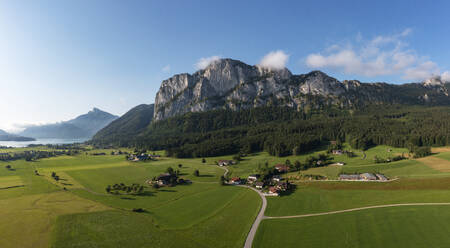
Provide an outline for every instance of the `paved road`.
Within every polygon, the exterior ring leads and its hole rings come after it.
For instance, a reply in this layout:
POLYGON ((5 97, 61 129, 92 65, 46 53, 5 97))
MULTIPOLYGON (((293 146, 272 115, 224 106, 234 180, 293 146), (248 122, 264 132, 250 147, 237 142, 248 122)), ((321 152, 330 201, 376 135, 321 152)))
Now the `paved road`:
POLYGON ((450 205, 450 203, 404 203, 402 204, 394 204, 380 205, 372 206, 357 208, 342 210, 326 212, 321 213, 307 214, 300 215, 286 216, 282 216, 270 217, 266 216, 265 218, 270 219, 277 219, 298 218, 311 217, 315 216, 328 215, 341 213, 357 211, 369 209, 382 208, 392 207, 409 206, 433 206, 446 205, 450 205))
POLYGON ((264 215, 267 204, 267 201, 265 197, 260 191, 248 186, 242 185, 240 185, 238 186, 248 188, 258 193, 260 196, 262 200, 262 205, 260 210, 252 226, 250 231, 247 236, 246 242, 245 243, 244 248, 251 248, 257 230, 259 226, 261 221, 265 218, 266 218, 264 215))

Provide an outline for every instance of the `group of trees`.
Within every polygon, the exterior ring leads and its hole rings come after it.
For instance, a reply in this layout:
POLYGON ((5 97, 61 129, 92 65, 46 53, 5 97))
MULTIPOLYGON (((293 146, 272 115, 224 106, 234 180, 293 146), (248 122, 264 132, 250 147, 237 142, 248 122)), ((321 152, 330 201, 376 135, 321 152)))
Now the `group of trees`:
POLYGON ((5 153, 0 153, 0 161, 11 161, 15 160, 24 159, 27 161, 31 161, 46 158, 54 157, 64 155, 74 155, 79 154, 80 151, 75 149, 71 149, 67 150, 57 150, 51 151, 33 150, 21 152, 5 153))
POLYGON ((132 183, 134 184, 128 185, 123 184, 125 183, 121 183, 119 184, 114 184, 113 186, 109 185, 105 189, 107 193, 116 194, 131 194, 138 195, 144 193, 144 187, 143 185, 132 183))
POLYGON ((60 179, 60 178, 54 171, 53 173, 52 171, 51 176, 54 180, 58 182, 60 179))

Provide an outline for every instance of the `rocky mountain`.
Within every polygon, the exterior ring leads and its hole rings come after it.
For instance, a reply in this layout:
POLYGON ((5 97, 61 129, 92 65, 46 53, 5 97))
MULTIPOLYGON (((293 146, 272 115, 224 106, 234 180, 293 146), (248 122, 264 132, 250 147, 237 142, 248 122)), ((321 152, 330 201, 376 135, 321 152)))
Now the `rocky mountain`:
POLYGON ((81 115, 71 120, 58 123, 43 125, 30 126, 20 133, 22 135, 31 137, 36 138, 48 138, 71 139, 91 138, 94 134, 104 127, 109 124, 113 121, 119 117, 108 113, 96 108, 92 109, 94 110, 88 112, 87 114, 81 115))
POLYGON ((127 141, 133 138, 144 130, 151 122, 153 118, 154 112, 154 104, 146 105, 148 104, 142 104, 135 107, 129 111, 119 118, 115 120, 108 125, 102 129, 94 136, 92 140, 101 140, 106 143, 116 140, 127 141))
POLYGON ((449 83, 436 78, 422 83, 415 83, 399 85, 383 83, 362 83, 356 80, 346 80, 341 82, 319 71, 314 71, 307 74, 294 75, 287 69, 277 70, 248 65, 240 61, 229 59, 222 59, 212 63, 207 67, 192 74, 180 74, 163 81, 155 99, 154 120, 160 120, 190 112, 201 112, 219 109, 239 110, 245 108, 268 106, 288 106, 296 109, 319 108, 323 106, 354 107, 371 104, 407 104, 450 105, 450 98, 448 94, 449 83))
POLYGON ((2 130, 0 130, 0 141, 34 141, 35 139, 27 137, 25 137, 13 134, 8 133, 2 130))

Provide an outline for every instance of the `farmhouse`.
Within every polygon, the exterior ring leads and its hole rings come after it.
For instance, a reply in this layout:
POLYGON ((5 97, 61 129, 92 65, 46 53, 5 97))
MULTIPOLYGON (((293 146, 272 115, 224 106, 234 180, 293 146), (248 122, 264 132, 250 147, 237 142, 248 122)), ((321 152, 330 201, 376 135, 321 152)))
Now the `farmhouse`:
POLYGON ((376 176, 378 180, 383 181, 387 181, 388 180, 387 177, 383 176, 385 175, 379 174, 375 174, 375 176, 376 176))
POLYGON ((248 181, 255 181, 261 176, 258 174, 255 174, 248 176, 248 181))
POLYGON ((268 196, 279 196, 279 193, 277 188, 275 187, 270 187, 268 191, 269 192, 264 195, 268 196))
POLYGON ((272 177, 272 181, 276 182, 280 182, 282 179, 283 178, 279 175, 275 175, 272 177))
POLYGON ((287 182, 278 182, 276 186, 274 187, 279 191, 285 191, 289 189, 290 184, 287 182))
POLYGON ((219 166, 226 166, 235 164, 236 163, 232 160, 219 160, 218 163, 219 166))
POLYGON ((257 189, 262 189, 264 185, 264 183, 262 182, 257 182, 256 181, 255 186, 257 189))
POLYGON ((360 176, 361 179, 364 180, 370 181, 375 180, 377 180, 377 178, 374 174, 370 173, 362 173, 360 176))
POLYGON ((168 173, 162 173, 164 174, 160 174, 156 179, 157 184, 161 186, 170 185, 173 177, 175 177, 175 181, 176 180, 176 176, 168 173))
POLYGON ((229 182, 231 184, 238 185, 242 182, 241 181, 240 177, 235 177, 231 178, 229 182))
POLYGON ((339 180, 361 180, 360 175, 356 174, 342 174, 339 176, 339 180))
POLYGON ((344 166, 346 164, 343 162, 337 162, 336 165, 340 166, 344 166))
POLYGON ((277 164, 276 166, 275 164, 275 169, 280 173, 285 173, 289 171, 289 167, 286 165, 281 164, 277 164))
POLYGON ((339 176, 339 180, 360 181, 386 181, 388 180, 384 175, 380 174, 367 173, 363 173, 361 174, 342 174, 339 176))
POLYGON ((130 155, 128 158, 128 160, 135 162, 148 160, 152 157, 147 154, 141 153, 143 154, 137 155, 130 155))
POLYGON ((335 155, 342 155, 344 152, 341 150, 332 150, 332 154, 335 155))

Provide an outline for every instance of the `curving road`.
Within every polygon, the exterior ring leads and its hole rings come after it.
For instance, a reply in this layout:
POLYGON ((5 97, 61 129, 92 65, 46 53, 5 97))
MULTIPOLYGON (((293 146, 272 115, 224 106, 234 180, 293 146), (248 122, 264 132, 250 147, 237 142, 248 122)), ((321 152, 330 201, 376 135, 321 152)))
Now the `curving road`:
MULTIPOLYGON (((262 202, 262 204, 259 212, 247 236, 244 248, 251 248, 256 232, 257 231, 261 221, 266 218, 264 215, 265 210, 267 206, 267 201, 264 195, 258 190, 252 187, 245 185, 237 185, 237 186, 250 189, 258 193, 261 198, 262 202)), ((229 172, 228 168, 224 167, 218 167, 225 170, 224 174, 225 178, 229 172)))
POLYGON ((247 236, 244 248, 251 248, 257 230, 259 226, 261 221, 266 218, 264 215, 265 210, 267 205, 267 201, 265 197, 260 191, 248 186, 242 185, 238 186, 248 188, 258 193, 260 196, 262 200, 262 205, 258 214, 247 236))

